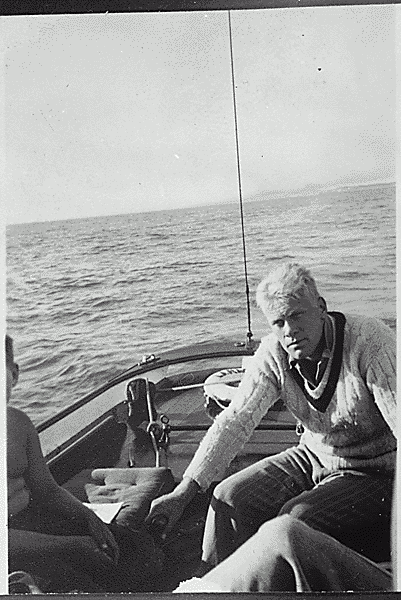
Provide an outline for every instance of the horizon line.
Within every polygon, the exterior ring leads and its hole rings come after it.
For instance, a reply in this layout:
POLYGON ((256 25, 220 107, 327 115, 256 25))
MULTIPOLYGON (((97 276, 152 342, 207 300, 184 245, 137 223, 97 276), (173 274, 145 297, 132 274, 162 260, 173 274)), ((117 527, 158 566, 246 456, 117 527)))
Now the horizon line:
MULTIPOLYGON (((310 192, 312 185, 299 191, 292 190, 289 194, 281 190, 260 192, 243 200, 244 203, 257 202, 280 199, 290 199, 302 196, 305 197, 317 195, 324 192, 334 192, 357 187, 365 187, 385 185, 396 185, 396 180, 378 180, 371 182, 334 185, 326 184, 317 184, 314 186, 315 190, 310 192)), ((240 200, 237 198, 233 200, 225 200, 208 203, 207 202, 189 206, 180 206, 168 208, 156 208, 152 210, 144 210, 127 212, 71 217, 57 219, 20 222, 11 222, 6 224, 6 229, 13 226, 38 224, 68 221, 115 217, 133 214, 149 214, 155 212, 182 210, 199 208, 209 206, 217 206, 237 203, 240 200)))

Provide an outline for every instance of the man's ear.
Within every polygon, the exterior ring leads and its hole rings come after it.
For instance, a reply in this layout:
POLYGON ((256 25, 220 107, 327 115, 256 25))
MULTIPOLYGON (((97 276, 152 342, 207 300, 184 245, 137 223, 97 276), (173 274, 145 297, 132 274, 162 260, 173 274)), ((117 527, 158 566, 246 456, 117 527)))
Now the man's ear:
POLYGON ((14 363, 12 370, 12 375, 13 379, 12 380, 12 385, 13 387, 17 384, 19 376, 19 365, 16 363, 14 363))
POLYGON ((319 307, 321 314, 322 318, 325 318, 327 314, 327 305, 325 300, 323 297, 319 297, 318 304, 319 302, 319 307))

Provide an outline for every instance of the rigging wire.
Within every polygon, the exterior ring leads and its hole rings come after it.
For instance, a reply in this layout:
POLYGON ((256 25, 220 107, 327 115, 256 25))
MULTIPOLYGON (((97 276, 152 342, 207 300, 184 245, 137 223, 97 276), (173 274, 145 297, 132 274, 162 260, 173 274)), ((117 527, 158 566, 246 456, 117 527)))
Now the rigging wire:
POLYGON ((235 87, 235 80, 232 37, 231 16, 231 12, 229 9, 228 14, 228 26, 229 30, 230 52, 231 69, 232 91, 233 97, 234 119, 237 165, 238 185, 242 236, 243 256, 244 268, 247 309, 247 321, 248 325, 247 338, 247 346, 251 346, 252 342, 251 319, 250 296, 247 267, 246 246, 245 236, 244 217, 241 176, 240 159, 238 132, 237 111, 235 87))

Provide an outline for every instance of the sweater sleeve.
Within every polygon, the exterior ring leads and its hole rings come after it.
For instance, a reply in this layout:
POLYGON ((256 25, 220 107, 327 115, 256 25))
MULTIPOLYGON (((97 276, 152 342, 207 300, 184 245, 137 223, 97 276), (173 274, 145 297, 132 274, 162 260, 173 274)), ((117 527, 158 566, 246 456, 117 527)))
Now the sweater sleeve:
POLYGON ((267 411, 279 397, 279 386, 273 373, 268 367, 263 359, 263 344, 261 344, 246 372, 230 405, 219 414, 201 442, 191 462, 182 477, 189 477, 197 482, 201 489, 206 490, 213 481, 222 477, 225 470, 233 459, 243 447, 267 411))
POLYGON ((372 394, 376 404, 395 437, 397 437, 396 432, 397 411, 396 408, 396 340, 392 331, 383 323, 377 321, 370 327, 366 381, 368 389, 372 394))

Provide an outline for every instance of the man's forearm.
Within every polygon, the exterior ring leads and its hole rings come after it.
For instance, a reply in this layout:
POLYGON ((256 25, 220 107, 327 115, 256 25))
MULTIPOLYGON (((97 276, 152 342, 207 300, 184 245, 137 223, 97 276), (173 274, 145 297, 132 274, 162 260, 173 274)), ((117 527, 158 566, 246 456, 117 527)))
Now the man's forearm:
POLYGON ((200 487, 197 482, 193 479, 189 477, 184 477, 175 490, 176 493, 189 502, 194 498, 200 489, 200 487))

